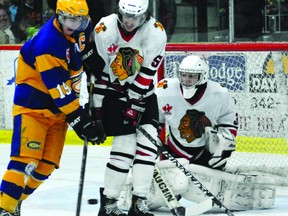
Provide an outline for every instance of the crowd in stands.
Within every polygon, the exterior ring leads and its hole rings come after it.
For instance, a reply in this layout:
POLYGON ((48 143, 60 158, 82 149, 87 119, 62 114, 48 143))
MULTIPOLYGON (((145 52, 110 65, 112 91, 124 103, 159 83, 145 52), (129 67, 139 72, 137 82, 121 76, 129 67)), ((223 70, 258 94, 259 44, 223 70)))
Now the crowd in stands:
MULTIPOLYGON (((0 0, 0 44, 23 44, 27 40, 36 34, 42 25, 50 19, 55 13, 56 4, 57 0, 0 0)), ((87 0, 88 5, 91 13, 90 14, 93 26, 99 21, 101 17, 105 16, 104 4, 104 0, 87 0), (98 13, 92 13, 96 11, 98 13), (101 10, 98 9, 101 8, 101 10)))
POLYGON ((0 44, 14 44, 15 42, 14 30, 12 27, 12 23, 11 18, 7 9, 2 5, 0 5, 0 44))
MULTIPOLYGON (((55 14, 56 4, 57 0, 0 0, 0 44, 22 44, 37 33, 41 26, 49 20, 55 14)), ((176 21, 176 7, 175 0, 160 0, 156 6, 157 10, 157 15, 163 18, 162 22, 167 32, 168 38, 169 39, 173 33, 176 21)), ((89 8, 89 13, 93 27, 100 19, 108 14, 107 5, 112 6, 110 1, 105 2, 104 0, 86 0, 89 8)), ((153 1, 151 1, 151 13, 152 11, 153 1)), ((113 3, 119 2, 117 0, 113 3)))
POLYGON ((24 43, 28 39, 37 33, 37 32, 43 23, 43 12, 42 1, 36 0, 2 0, 0 3, 0 44, 13 44, 24 43))

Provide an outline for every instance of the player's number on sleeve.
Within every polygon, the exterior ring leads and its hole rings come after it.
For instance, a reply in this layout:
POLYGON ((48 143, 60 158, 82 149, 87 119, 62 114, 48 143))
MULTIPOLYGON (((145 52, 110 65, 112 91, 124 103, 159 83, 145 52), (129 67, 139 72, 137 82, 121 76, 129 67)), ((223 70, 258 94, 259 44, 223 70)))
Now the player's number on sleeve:
POLYGON ((56 87, 60 95, 60 99, 66 98, 65 97, 66 95, 70 95, 71 94, 71 90, 67 84, 63 82, 62 85, 58 84, 57 87, 56 87))
POLYGON ((155 57, 151 65, 156 68, 157 68, 159 64, 160 64, 163 57, 164 56, 157 55, 159 56, 155 57))

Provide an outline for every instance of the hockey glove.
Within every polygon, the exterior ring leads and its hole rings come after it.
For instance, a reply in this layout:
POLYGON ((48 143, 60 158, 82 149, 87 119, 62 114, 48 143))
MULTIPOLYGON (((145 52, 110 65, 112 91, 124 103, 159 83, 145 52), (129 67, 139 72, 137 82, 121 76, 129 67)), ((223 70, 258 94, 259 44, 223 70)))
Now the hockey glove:
POLYGON ((143 113, 144 113, 146 108, 145 104, 146 105, 145 101, 141 101, 136 99, 130 99, 127 103, 127 105, 123 112, 124 118, 124 123, 126 123, 131 122, 136 128, 139 123, 143 113))
POLYGON ((91 117, 93 125, 97 126, 99 130, 103 133, 103 138, 99 137, 98 142, 95 143, 99 144, 102 143, 106 140, 106 136, 103 125, 103 120, 102 122, 103 117, 103 113, 102 108, 92 108, 91 113, 91 117))
POLYGON ((100 108, 91 108, 89 107, 89 103, 86 103, 84 107, 86 113, 90 116, 91 116, 91 121, 94 123, 96 123, 97 120, 103 119, 103 113, 102 108, 98 107, 100 108))
POLYGON ((69 124, 74 130, 75 131, 79 138, 84 139, 84 137, 87 137, 88 141, 92 142, 93 143, 100 143, 100 141, 102 141, 104 136, 103 132, 99 129, 98 125, 93 125, 89 116, 87 112, 81 108, 79 108, 79 109, 70 114, 67 115, 66 120, 69 124))
POLYGON ((95 123, 99 120, 101 120, 102 122, 103 117, 103 113, 102 108, 98 107, 100 108, 96 107, 98 108, 92 108, 91 111, 91 118, 93 123, 95 123))
POLYGON ((220 169, 224 167, 232 153, 236 148, 236 143, 234 135, 226 128, 221 128, 221 126, 218 130, 211 128, 213 127, 206 127, 205 129, 205 133, 207 145, 205 146, 209 149, 208 150, 212 155, 211 159, 208 162, 211 167, 220 169))
MULTIPOLYGON (((99 145, 100 143, 104 143, 104 141, 105 141, 107 137, 105 132, 104 129, 102 119, 101 120, 97 120, 96 123, 93 123, 98 129, 101 134, 103 134, 102 138, 101 136, 98 136, 98 140, 94 141, 99 145)), ((92 143, 93 145, 96 143, 92 143)))
POLYGON ((100 78, 100 74, 102 74, 98 72, 102 72, 105 65, 105 63, 98 53, 94 42, 93 41, 86 44, 84 49, 82 52, 82 58, 84 70, 89 78, 92 73, 98 79, 100 78))

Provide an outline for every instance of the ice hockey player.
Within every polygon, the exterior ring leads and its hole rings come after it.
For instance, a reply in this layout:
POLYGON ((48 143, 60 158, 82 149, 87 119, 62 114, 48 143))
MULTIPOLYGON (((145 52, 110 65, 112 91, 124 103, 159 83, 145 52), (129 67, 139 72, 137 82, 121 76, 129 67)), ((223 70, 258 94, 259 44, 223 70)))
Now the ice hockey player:
POLYGON ((154 138, 157 138, 158 120, 158 112, 157 99, 155 93, 155 78, 156 72, 161 63, 165 53, 165 49, 167 38, 165 31, 161 23, 157 22, 148 12, 149 0, 120 0, 118 4, 118 9, 117 14, 112 14, 101 19, 95 27, 95 43, 99 54, 105 63, 101 79, 97 79, 96 90, 97 94, 93 96, 95 104, 93 113, 96 121, 103 122, 104 130, 107 136, 114 136, 110 156, 110 160, 107 164, 105 175, 104 190, 100 189, 101 195, 101 205, 98 216, 121 216, 126 215, 117 208, 117 200, 120 194, 122 185, 124 184, 131 166, 133 175, 133 188, 132 205, 128 213, 129 216, 153 216, 148 210, 144 203, 151 184, 157 151, 156 147, 151 143, 140 133, 136 133, 136 125, 140 125, 146 129, 154 138))
MULTIPOLYGON (((89 22, 88 8, 85 0, 58 0, 57 5, 56 16, 46 23, 34 37, 26 42, 21 49, 18 60, 18 67, 16 77, 16 85, 13 110, 14 119, 12 143, 11 146, 11 157, 1 182, 0 193, 0 216, 19 216, 21 202, 34 192, 51 174, 55 169, 59 168, 59 164, 64 144, 65 138, 69 123, 79 137, 83 139, 85 135, 90 142, 101 142, 103 135, 96 126, 92 125, 91 120, 87 112, 80 106, 79 99, 80 82, 83 69, 81 57, 77 44, 73 35, 75 31, 84 31, 89 22)), ((82 39, 85 38, 83 34, 82 39)))
MULTIPOLYGON (((164 79, 159 82, 156 92, 158 98, 159 114, 159 121, 163 130, 161 136, 165 147, 169 153, 179 160, 188 170, 194 174, 196 178, 230 210, 245 210, 257 208, 267 208, 273 205, 275 196, 275 187, 270 185, 265 185, 260 176, 250 176, 240 175, 225 172, 225 166, 236 146, 235 138, 237 134, 238 127, 237 112, 234 100, 228 90, 219 84, 208 79, 209 67, 204 59, 196 55, 189 55, 183 59, 179 66, 177 77, 164 79), (162 134, 165 128, 168 130, 162 134)), ((198 187, 169 160, 163 159, 156 164, 159 168, 163 177, 176 195, 194 202, 200 202, 208 198, 204 194, 198 187)), ((153 183, 148 198, 147 204, 151 210, 166 205, 162 195, 158 191, 156 182, 153 183)), ((125 194, 130 194, 128 185, 131 184, 128 177, 125 194)), ((124 199, 119 203, 126 203, 129 207, 129 202, 124 199)))

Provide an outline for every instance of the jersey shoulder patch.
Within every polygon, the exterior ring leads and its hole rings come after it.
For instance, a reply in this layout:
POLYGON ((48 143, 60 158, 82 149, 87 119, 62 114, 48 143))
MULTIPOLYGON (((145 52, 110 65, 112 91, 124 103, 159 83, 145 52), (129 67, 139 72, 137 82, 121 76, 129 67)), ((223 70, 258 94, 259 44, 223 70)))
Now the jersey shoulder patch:
POLYGON ((173 95, 178 94, 179 88, 179 82, 178 78, 166 78, 158 82, 156 90, 156 94, 164 97, 169 95, 169 96, 173 95))
POLYGON ((157 84, 157 88, 161 88, 166 89, 168 86, 168 80, 167 79, 164 79, 160 80, 157 84))
POLYGON ((114 29, 113 25, 114 25, 116 21, 117 23, 117 15, 115 14, 111 14, 111 15, 101 18, 99 22, 96 24, 95 29, 95 33, 97 34, 101 33, 106 32, 110 29, 114 29))
POLYGON ((167 89, 170 88, 168 89, 174 88, 180 85, 180 83, 178 79, 179 78, 165 78, 161 80, 160 80, 157 85, 157 88, 167 89))

